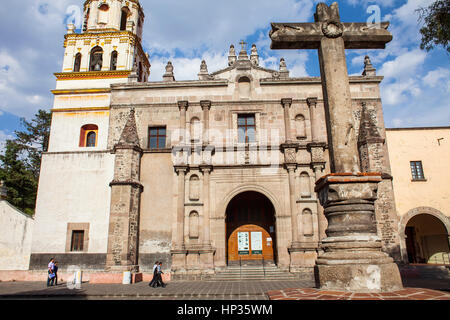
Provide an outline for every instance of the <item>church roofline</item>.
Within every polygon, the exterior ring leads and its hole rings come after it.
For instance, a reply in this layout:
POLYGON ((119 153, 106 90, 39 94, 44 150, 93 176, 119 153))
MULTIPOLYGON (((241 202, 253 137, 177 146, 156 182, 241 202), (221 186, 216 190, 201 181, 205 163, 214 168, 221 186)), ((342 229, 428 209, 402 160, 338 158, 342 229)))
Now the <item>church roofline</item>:
POLYGON ((395 128, 386 128, 386 131, 404 131, 421 130, 442 130, 442 129, 446 130, 450 130, 450 126, 437 126, 433 127, 413 127, 395 128))

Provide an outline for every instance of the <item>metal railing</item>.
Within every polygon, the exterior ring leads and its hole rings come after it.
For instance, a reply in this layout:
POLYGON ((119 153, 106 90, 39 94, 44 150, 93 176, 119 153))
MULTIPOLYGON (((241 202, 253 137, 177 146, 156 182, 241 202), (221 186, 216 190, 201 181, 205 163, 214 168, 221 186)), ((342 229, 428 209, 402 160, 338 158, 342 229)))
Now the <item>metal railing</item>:
POLYGON ((449 253, 445 252, 442 252, 441 255, 436 254, 434 258, 434 260, 435 264, 439 264, 450 265, 450 258, 449 253), (438 260, 438 257, 442 258, 438 260), (446 256, 446 260, 445 258, 446 256))
POLYGON ((264 259, 265 258, 262 258, 262 262, 263 270, 264 278, 266 278, 265 266, 264 259))
POLYGON ((242 279, 242 259, 243 258, 239 257, 240 261, 240 279, 242 279))

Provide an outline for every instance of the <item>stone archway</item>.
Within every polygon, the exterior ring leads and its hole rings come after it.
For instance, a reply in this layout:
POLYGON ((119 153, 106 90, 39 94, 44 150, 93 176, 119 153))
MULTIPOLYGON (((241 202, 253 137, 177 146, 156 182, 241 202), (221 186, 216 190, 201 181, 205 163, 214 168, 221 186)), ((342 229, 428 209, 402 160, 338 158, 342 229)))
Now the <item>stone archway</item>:
POLYGON ((253 191, 247 191, 238 194, 231 199, 227 206, 226 213, 226 256, 228 265, 239 264, 260 264, 264 262, 275 262, 277 253, 276 244, 275 208, 270 199, 261 193, 253 191))
POLYGON ((449 236, 450 230, 450 223, 448 218, 440 211, 430 207, 418 207, 411 210, 401 218, 399 225, 399 232, 401 237, 402 251, 402 260, 406 263, 448 263, 448 253, 450 250, 449 236))

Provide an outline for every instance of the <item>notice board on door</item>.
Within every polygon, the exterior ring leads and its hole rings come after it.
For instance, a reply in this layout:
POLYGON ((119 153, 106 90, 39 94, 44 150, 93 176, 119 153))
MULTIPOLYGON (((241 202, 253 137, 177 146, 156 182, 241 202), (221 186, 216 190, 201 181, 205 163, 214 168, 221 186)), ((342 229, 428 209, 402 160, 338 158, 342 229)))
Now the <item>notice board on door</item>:
POLYGON ((249 255, 250 244, 249 233, 250 232, 239 232, 238 235, 238 254, 241 255, 249 255))
POLYGON ((253 255, 262 255, 263 251, 262 234, 262 232, 251 232, 251 251, 253 255))

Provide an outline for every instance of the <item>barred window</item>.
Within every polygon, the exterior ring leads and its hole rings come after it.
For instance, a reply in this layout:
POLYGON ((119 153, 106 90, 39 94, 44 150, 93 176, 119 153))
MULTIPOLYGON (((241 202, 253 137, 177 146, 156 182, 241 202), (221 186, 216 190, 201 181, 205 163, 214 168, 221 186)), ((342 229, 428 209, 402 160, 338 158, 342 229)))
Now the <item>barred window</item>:
POLYGON ((72 232, 71 251, 76 252, 78 252, 83 251, 84 247, 84 230, 75 230, 72 232))
POLYGON ((425 180, 424 174, 423 171, 422 161, 411 161, 410 163, 412 176, 412 180, 425 180))
POLYGON ((255 142, 256 138, 256 128, 255 115, 253 114, 243 114, 238 116, 238 139, 239 143, 250 143, 255 142))
POLYGON ((149 128, 149 148, 152 149, 162 149, 166 147, 166 128, 164 127, 153 127, 149 128))

